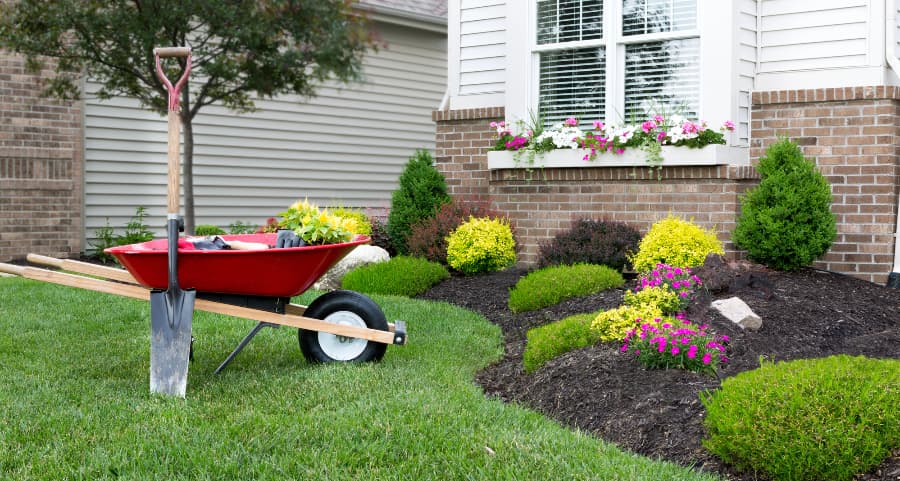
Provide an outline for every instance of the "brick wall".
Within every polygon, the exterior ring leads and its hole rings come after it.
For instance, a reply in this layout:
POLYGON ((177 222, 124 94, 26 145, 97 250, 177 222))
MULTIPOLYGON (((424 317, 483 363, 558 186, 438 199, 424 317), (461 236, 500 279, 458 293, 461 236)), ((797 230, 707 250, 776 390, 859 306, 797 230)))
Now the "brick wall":
POLYGON ((492 144, 489 122, 503 119, 503 108, 436 111, 432 117, 437 122, 436 165, 446 178, 450 192, 454 197, 485 196, 491 200, 492 208, 508 214, 517 234, 520 245, 519 261, 521 265, 532 265, 537 259, 539 244, 572 225, 577 218, 607 219, 625 222, 646 232, 651 224, 671 212, 694 219, 697 224, 707 227, 715 227, 731 256, 737 255, 729 240, 738 206, 738 195, 758 181, 758 176, 752 167, 705 166, 663 168, 660 181, 657 173, 645 168, 605 167, 546 169, 529 173, 522 169, 488 171, 486 151, 492 144))
POLYGON ((61 102, 40 97, 41 79, 51 72, 34 75, 25 72, 23 58, 0 51, 0 261, 19 259, 31 252, 60 257, 75 255, 82 251, 83 160, 82 109, 80 102, 61 102))
POLYGON ((837 237, 831 249, 814 265, 820 268, 845 273, 877 283, 885 283, 892 268, 900 187, 900 88, 888 86, 762 92, 754 93, 752 100, 752 132, 751 159, 758 159, 767 147, 783 135, 800 144, 805 155, 814 162, 832 185, 832 210, 837 220, 837 237))

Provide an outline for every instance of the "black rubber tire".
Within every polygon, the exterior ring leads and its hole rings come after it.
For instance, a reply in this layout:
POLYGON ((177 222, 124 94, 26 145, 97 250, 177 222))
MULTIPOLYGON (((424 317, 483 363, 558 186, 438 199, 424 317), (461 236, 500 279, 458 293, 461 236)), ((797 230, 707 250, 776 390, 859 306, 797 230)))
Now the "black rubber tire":
MULTIPOLYGON (((334 314, 341 316, 347 315, 359 317, 369 329, 388 331, 388 323, 383 313, 377 304, 365 295, 353 291, 337 290, 325 294, 314 300, 306 310, 303 316, 323 320, 334 314)), ((358 355, 350 359, 336 359, 329 355, 320 343, 320 334, 327 337, 332 335, 309 330, 299 329, 298 334, 300 348, 305 358, 312 363, 345 362, 360 362, 379 361, 384 355, 387 348, 386 344, 371 341, 359 340, 365 342, 365 346, 358 355)))

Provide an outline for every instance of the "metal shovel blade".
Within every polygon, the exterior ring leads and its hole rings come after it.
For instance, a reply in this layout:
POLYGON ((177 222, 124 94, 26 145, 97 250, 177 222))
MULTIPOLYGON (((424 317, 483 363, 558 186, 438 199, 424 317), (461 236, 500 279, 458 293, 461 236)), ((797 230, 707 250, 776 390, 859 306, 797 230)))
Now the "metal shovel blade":
POLYGON ((190 353, 192 317, 196 295, 196 290, 175 290, 151 292, 150 298, 151 310, 151 348, 150 371, 150 388, 152 392, 176 396, 185 397, 190 353))

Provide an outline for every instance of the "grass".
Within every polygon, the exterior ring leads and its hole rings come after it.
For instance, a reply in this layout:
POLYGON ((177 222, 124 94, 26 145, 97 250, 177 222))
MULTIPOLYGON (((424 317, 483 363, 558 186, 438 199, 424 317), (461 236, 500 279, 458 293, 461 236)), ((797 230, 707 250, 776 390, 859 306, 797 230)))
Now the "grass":
POLYGON ((186 400, 149 394, 149 305, 145 302, 20 279, 0 278, 0 414, 0 472, 5 479, 176 480, 250 479, 259 480, 433 480, 659 479, 680 480, 714 479, 677 466, 626 453, 583 433, 573 432, 529 410, 486 398, 473 381, 474 372, 502 356, 501 331, 478 315, 450 305, 393 297, 374 297, 390 318, 408 321, 410 345, 390 348, 381 364, 307 366, 298 349, 295 329, 264 329, 220 376, 212 371, 254 323, 200 312, 194 315, 196 359, 191 366, 186 400))
POLYGON ((381 262, 365 265, 348 272, 342 279, 342 288, 369 294, 397 295, 411 297, 426 291, 434 285, 450 276, 446 268, 440 264, 423 258, 404 256, 396 256, 385 262, 381 262))
POLYGON ((574 264, 547 267, 530 273, 521 279, 510 291, 508 306, 514 312, 531 311, 556 304, 566 299, 595 293, 603 290, 622 286, 625 281, 620 273, 607 266, 588 264, 574 264))

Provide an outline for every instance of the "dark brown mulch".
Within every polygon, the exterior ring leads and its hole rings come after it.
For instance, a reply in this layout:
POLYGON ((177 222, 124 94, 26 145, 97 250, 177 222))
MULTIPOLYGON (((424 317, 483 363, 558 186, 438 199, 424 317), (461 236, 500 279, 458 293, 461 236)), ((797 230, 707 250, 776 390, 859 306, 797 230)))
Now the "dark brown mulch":
MULTIPOLYGON (((563 354, 529 376, 521 367, 527 329, 571 315, 615 307, 621 303, 624 290, 612 290, 568 301, 539 311, 514 314, 507 308, 508 291, 525 272, 513 269, 494 274, 469 277, 453 277, 420 296, 426 299, 447 301, 478 312, 502 328, 505 338, 505 358, 479 373, 476 379, 487 395, 527 405, 570 427, 579 428, 634 452, 717 473, 731 480, 747 481, 760 478, 730 469, 702 447, 704 410, 697 393, 719 387, 720 381, 712 376, 678 370, 647 370, 628 354, 619 353, 619 345, 600 344, 563 354)), ((718 289, 690 312, 690 319, 708 323, 716 333, 730 335, 729 362, 719 371, 722 378, 758 367, 760 357, 776 361, 844 354, 900 358, 900 291, 841 275, 806 268, 794 273, 772 272, 761 266, 746 264, 730 265, 716 273, 718 289), (741 297, 765 322, 758 332, 745 332, 708 307, 710 299, 736 296, 741 297)), ((900 481, 900 448, 880 466, 856 478, 867 481, 900 481)))

